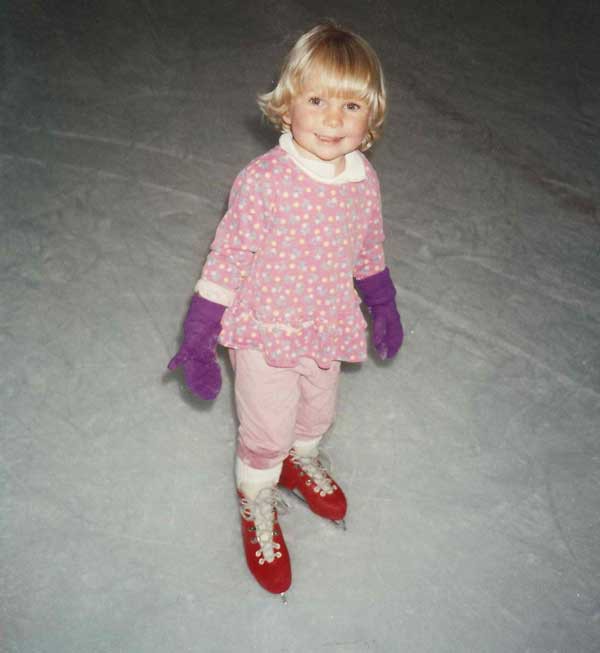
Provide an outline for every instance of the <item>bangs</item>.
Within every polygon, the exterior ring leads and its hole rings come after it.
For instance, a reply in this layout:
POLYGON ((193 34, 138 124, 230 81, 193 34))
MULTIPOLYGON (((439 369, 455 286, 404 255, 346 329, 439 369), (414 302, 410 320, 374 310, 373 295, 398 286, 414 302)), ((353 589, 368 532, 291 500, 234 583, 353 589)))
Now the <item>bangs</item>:
POLYGON ((376 61, 370 61, 363 49, 358 49, 351 43, 333 43, 312 52, 305 62, 298 66, 292 82, 293 88, 293 94, 300 93, 310 85, 314 86, 315 92, 336 97, 344 97, 360 99, 372 106, 376 97, 381 92, 379 68, 376 61))

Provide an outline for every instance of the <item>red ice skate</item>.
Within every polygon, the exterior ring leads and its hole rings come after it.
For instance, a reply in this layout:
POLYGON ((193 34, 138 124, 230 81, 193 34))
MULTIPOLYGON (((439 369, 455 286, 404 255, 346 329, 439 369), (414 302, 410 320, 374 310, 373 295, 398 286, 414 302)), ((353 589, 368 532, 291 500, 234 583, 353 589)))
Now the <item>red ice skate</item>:
POLYGON ((299 457, 293 448, 284 461, 279 483, 283 487, 293 492, 306 502, 311 510, 316 514, 324 518, 329 519, 345 529, 344 519, 347 509, 347 502, 344 494, 322 464, 318 457, 299 457))
POLYGON ((277 488, 268 487, 261 490, 253 501, 247 498, 239 491, 242 534, 245 553, 248 566, 258 583, 269 592, 282 595, 282 599, 286 602, 285 593, 291 585, 291 568, 289 555, 278 520, 276 507, 281 500, 278 495, 277 488))

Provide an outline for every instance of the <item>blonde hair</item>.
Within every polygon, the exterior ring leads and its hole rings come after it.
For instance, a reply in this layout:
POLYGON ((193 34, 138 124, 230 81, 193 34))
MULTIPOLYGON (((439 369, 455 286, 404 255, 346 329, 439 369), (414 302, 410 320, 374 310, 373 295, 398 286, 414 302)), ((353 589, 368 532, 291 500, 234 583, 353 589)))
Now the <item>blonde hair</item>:
POLYGON ((289 127, 283 120, 294 97, 302 91, 306 79, 314 74, 320 81, 319 91, 333 96, 354 97, 365 102, 369 108, 368 132, 360 147, 365 152, 380 135, 386 108, 386 94, 382 69, 377 56, 365 39, 326 20, 301 36, 286 57, 277 83, 273 91, 257 96, 259 107, 270 122, 280 131, 286 131, 289 127))

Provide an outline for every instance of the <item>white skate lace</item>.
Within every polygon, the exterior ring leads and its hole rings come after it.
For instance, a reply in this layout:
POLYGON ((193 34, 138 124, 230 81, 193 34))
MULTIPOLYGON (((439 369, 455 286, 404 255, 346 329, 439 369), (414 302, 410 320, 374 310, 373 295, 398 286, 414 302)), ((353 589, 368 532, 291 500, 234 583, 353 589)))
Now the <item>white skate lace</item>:
POLYGON ((307 475, 314 484, 313 492, 321 494, 322 497, 333 493, 337 488, 328 473, 331 466, 330 462, 327 456, 321 451, 317 457, 300 457, 294 449, 290 453, 293 463, 300 466, 301 470, 307 475))
POLYGON ((260 546, 255 555, 260 558, 259 564, 270 563, 283 556, 280 551, 281 545, 273 541, 275 509, 279 508, 281 512, 287 507, 276 488, 268 487, 260 490, 255 499, 242 498, 240 504, 240 512, 244 520, 254 522, 255 536, 253 542, 260 546))

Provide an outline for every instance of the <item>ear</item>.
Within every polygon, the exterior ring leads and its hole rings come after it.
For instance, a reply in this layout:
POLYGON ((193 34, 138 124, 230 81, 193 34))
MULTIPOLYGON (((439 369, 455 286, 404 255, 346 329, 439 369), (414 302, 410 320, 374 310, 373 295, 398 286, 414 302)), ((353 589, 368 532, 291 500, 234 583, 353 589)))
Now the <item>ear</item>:
POLYGON ((282 121, 285 126, 289 129, 291 126, 291 119, 288 111, 282 115, 282 121))

